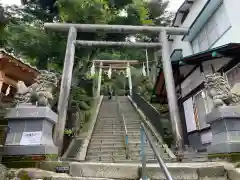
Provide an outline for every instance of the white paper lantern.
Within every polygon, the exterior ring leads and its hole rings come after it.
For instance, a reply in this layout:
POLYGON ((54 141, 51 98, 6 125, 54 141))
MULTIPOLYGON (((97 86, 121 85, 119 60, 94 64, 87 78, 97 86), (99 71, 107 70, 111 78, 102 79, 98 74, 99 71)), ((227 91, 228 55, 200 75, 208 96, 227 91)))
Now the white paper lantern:
POLYGON ((90 72, 92 77, 93 76, 95 75, 95 64, 93 62, 90 72))
POLYGON ((145 76, 146 76, 146 71, 144 63, 143 64, 142 71, 142 75, 145 76))
POLYGON ((112 69, 110 65, 108 72, 108 78, 111 79, 112 73, 112 69))

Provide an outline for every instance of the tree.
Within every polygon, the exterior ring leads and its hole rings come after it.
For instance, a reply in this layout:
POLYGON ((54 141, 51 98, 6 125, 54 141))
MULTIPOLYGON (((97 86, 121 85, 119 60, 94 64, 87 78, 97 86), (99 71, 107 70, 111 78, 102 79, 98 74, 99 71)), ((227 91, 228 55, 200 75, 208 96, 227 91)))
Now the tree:
MULTIPOLYGON (((126 4, 133 1, 125 1, 125 3, 117 4, 115 2, 115 6, 109 5, 109 1, 103 0, 84 1, 74 0, 69 1, 67 0, 57 0, 55 6, 52 4, 47 4, 42 1, 29 0, 31 1, 25 1, 25 6, 21 7, 14 6, 6 8, 6 15, 10 22, 7 28, 7 35, 8 40, 5 47, 13 51, 14 53, 22 55, 32 60, 39 69, 46 69, 48 64, 53 64, 61 70, 64 51, 63 47, 65 46, 66 37, 64 40, 63 34, 55 33, 46 33, 42 27, 43 22, 51 22, 56 21, 63 22, 86 23, 124 24, 141 24, 145 23, 144 20, 148 18, 147 14, 147 10, 144 9, 143 5, 135 2, 131 4, 126 4), (125 17, 118 15, 124 6, 129 15, 125 17), (51 11, 52 7, 57 7, 57 11, 51 11)), ((77 36, 81 39, 96 40, 124 40, 127 35, 119 34, 85 33, 81 33, 77 36)), ((75 55, 79 58, 90 55, 91 57, 98 52, 94 49, 88 50, 85 48, 77 51, 75 55)))
POLYGON ((4 9, 1 4, 0 2, 0 47, 2 47, 4 43, 4 37, 3 39, 4 29, 5 27, 7 22, 5 17, 4 14, 4 9))

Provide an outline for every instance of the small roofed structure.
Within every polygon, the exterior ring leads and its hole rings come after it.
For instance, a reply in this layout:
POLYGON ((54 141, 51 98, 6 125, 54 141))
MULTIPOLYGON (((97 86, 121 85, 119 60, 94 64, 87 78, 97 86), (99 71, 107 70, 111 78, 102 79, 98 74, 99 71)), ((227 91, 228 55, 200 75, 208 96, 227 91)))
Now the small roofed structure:
POLYGON ((8 53, 4 50, 0 48, 0 83, 1 101, 4 102, 10 102, 13 100, 14 96, 17 91, 17 85, 18 81, 22 81, 27 85, 25 86, 29 86, 34 83, 36 78, 40 73, 37 69, 30 66, 19 59, 8 53))

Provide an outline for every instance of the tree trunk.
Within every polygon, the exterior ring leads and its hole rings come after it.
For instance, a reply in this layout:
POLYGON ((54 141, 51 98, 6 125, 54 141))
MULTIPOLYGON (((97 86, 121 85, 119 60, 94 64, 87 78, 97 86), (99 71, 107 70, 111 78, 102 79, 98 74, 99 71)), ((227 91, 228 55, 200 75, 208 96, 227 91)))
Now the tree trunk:
POLYGON ((38 57, 37 60, 37 64, 36 65, 39 70, 47 70, 48 68, 48 58, 46 57, 38 57))

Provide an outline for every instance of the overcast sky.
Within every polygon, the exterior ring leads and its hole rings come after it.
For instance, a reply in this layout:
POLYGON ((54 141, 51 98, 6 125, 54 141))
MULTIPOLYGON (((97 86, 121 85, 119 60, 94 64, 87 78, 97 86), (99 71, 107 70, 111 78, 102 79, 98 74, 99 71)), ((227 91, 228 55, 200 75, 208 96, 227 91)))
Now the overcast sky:
MULTIPOLYGON (((170 0, 170 5, 168 9, 170 10, 168 11, 176 11, 180 6, 184 0, 170 0)), ((0 2, 4 3, 2 4, 7 4, 12 5, 10 4, 15 4, 19 5, 21 0, 0 0, 0 2)))

